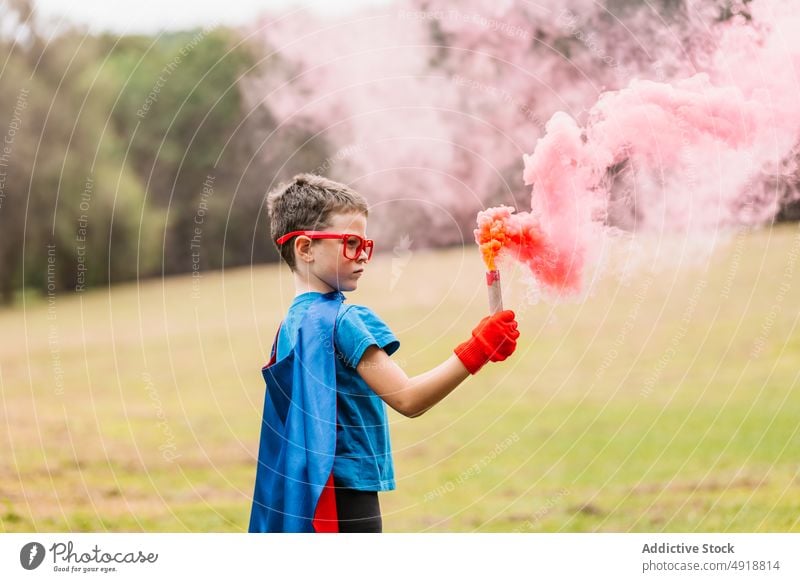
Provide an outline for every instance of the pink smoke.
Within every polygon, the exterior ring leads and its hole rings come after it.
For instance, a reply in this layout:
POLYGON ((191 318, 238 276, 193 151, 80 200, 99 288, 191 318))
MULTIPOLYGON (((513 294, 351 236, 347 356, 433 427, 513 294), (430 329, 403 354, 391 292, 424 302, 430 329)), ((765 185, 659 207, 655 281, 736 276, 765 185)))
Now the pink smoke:
POLYGON ((486 215, 478 231, 504 233, 503 244, 489 246, 525 263, 546 290, 579 290, 585 269, 596 263, 596 248, 614 227, 639 233, 688 232, 705 236, 739 224, 759 225, 774 218, 782 202, 797 195, 796 150, 800 128, 798 73, 800 16, 787 0, 754 0, 745 6, 749 16, 718 23, 719 9, 730 2, 688 3, 672 21, 663 19, 648 6, 612 16, 590 0, 543 0, 537 3, 433 0, 399 0, 394 4, 330 19, 299 11, 269 17, 248 31, 262 48, 267 64, 241 82, 250 105, 264 107, 279 126, 301 131, 300 149, 285 152, 286 142, 264 143, 264 155, 285 155, 288 167, 309 150, 323 160, 294 165, 287 173, 315 170, 359 188, 372 203, 371 232, 382 248, 387 233, 408 236, 416 245, 459 243, 479 208, 505 206, 486 215), (519 178, 522 168, 525 183, 533 187, 529 198, 519 178), (388 203, 409 200, 401 213, 388 203))
MULTIPOLYGON (((800 107, 795 98, 800 51, 786 54, 786 46, 776 47, 776 28, 765 25, 756 28, 740 20, 727 26, 714 59, 719 65, 726 55, 734 57, 729 76, 717 70, 713 78, 732 82, 727 86, 716 86, 705 72, 671 84, 634 80, 623 90, 604 93, 589 111, 583 128, 568 114, 558 111, 546 125, 546 135, 538 141, 533 154, 524 156, 523 182, 532 186, 531 211, 512 214, 507 207, 491 208, 478 214, 476 237, 490 268, 497 253, 504 252, 529 267, 539 284, 548 291, 579 292, 583 273, 609 221, 611 194, 609 170, 624 163, 632 167, 638 187, 635 200, 642 207, 636 217, 635 230, 708 230, 742 222, 762 222, 774 216, 779 198, 754 191, 753 177, 776 176, 796 169, 784 160, 793 157, 800 127, 800 107), (759 62, 782 63, 781 71, 768 69, 769 76, 762 76, 759 62), (690 167, 693 179, 685 179, 690 167), (678 191, 681 182, 688 187, 678 191)), ((766 3, 755 5, 762 17, 776 19, 776 12, 764 12, 766 3)), ((787 30, 785 20, 773 24, 787 30)), ((788 19, 796 26, 797 17, 788 19)))
MULTIPOLYGON (((556 113, 547 124, 545 137, 540 139, 533 154, 524 156, 523 182, 533 186, 531 213, 511 214, 505 206, 479 213, 478 242, 481 225, 489 221, 495 223, 494 230, 507 239, 501 244, 513 257, 529 266, 542 285, 556 291, 577 291, 580 286, 580 275, 604 219, 603 210, 610 196, 604 180, 608 169, 626 160, 636 160, 637 165, 666 171, 680 163, 683 148, 699 145, 709 148, 718 144, 734 149, 753 143, 763 107, 757 102, 745 99, 738 89, 713 87, 704 74, 674 84, 634 81, 624 90, 604 94, 590 111, 587 126, 581 129, 572 117, 564 113, 556 113)), ((495 245, 495 254, 502 249, 495 245)))

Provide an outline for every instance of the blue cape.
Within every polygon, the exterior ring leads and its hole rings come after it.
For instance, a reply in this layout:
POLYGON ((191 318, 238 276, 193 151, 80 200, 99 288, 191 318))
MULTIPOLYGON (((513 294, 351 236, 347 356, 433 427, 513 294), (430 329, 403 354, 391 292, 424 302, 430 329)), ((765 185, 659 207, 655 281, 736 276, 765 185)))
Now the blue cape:
POLYGON ((261 370, 266 386, 258 460, 249 532, 309 532, 338 531, 332 471, 336 446, 336 380, 334 334, 337 315, 344 298, 338 291, 321 295, 312 303, 300 324, 295 345, 291 353, 276 363, 277 335, 269 364, 261 370))

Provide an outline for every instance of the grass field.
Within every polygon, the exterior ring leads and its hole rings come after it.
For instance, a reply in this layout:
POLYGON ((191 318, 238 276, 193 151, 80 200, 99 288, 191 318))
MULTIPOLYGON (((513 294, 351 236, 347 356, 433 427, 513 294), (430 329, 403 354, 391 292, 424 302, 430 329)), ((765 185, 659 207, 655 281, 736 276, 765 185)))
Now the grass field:
MULTIPOLYGON (((381 495, 385 531, 777 531, 800 531, 800 292, 800 229, 790 224, 733 238, 707 262, 701 258, 688 267, 680 257, 696 255, 688 248, 660 267, 648 259, 624 282, 606 275, 579 300, 526 305, 526 288, 515 268, 503 272, 507 307, 517 310, 522 334, 517 354, 506 363, 489 366, 424 416, 411 420, 390 412, 398 490, 381 495)), ((0 311, 0 386, 4 427, 0 434, 0 529, 4 531, 247 531, 263 394, 260 371, 278 323, 295 292, 287 270, 273 266, 204 274, 201 280, 179 277, 45 298, 27 298, 24 305, 0 311)), ((476 248, 377 256, 348 301, 372 306, 395 331, 403 345, 394 358, 412 375, 443 361, 487 310, 483 274, 476 248)))

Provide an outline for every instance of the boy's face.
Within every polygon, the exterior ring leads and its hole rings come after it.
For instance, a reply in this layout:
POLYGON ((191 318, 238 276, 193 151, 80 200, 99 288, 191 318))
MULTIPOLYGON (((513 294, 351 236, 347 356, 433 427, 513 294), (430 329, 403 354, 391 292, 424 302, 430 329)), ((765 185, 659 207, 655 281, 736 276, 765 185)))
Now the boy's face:
MULTIPOLYGON (((330 291, 337 290, 342 292, 355 290, 367 262, 367 251, 363 249, 356 259, 349 259, 344 256, 343 250, 344 240, 320 239, 314 240, 310 250, 314 258, 309 264, 308 273, 311 284, 316 287, 330 291)), ((366 217, 360 213, 347 213, 345 214, 333 214, 330 218, 331 226, 322 230, 326 232, 346 234, 354 234, 366 239, 366 217)))

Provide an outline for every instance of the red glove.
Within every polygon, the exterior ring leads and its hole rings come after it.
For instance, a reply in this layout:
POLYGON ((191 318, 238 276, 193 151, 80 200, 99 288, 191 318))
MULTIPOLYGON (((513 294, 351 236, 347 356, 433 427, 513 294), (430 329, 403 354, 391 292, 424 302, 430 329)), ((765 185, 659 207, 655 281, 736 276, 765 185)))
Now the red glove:
POLYGON ((516 350, 516 340, 519 336, 514 311, 506 310, 483 318, 472 332, 472 338, 456 347, 454 352, 471 374, 475 374, 485 364, 489 361, 495 362, 504 360, 516 350))

